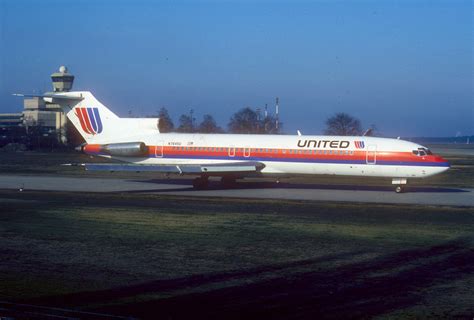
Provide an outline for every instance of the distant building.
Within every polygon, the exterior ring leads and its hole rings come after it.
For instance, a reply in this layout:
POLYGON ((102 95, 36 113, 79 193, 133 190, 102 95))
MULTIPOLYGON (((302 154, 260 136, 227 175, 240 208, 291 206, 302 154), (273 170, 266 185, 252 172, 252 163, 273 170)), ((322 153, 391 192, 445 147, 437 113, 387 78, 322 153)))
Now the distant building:
POLYGON ((0 114, 0 128, 19 127, 23 125, 23 113, 6 113, 4 114, 0 114))
MULTIPOLYGON (((64 144, 67 142, 66 137, 66 133, 67 119, 59 105, 45 102, 42 98, 33 97, 35 98, 25 98, 24 100, 22 113, 18 113, 0 114, 0 127, 2 130, 4 139, 8 139, 8 134, 14 134, 17 132, 16 127, 23 127, 28 135, 29 130, 33 127, 43 135, 54 135, 60 143, 64 144)), ((70 74, 65 66, 61 66, 58 72, 52 74, 51 77, 54 92, 66 92, 71 90, 74 79, 74 75, 70 74)))
POLYGON ((6 113, 4 114, 0 114, 0 148, 9 143, 20 143, 25 140, 26 136, 25 128, 23 126, 23 113, 6 113))
POLYGON ((67 124, 66 117, 58 105, 46 103, 40 98, 24 98, 23 123, 23 125, 28 132, 28 128, 33 126, 41 128, 40 131, 46 134, 55 134, 58 136, 59 142, 66 143, 65 130, 67 124))

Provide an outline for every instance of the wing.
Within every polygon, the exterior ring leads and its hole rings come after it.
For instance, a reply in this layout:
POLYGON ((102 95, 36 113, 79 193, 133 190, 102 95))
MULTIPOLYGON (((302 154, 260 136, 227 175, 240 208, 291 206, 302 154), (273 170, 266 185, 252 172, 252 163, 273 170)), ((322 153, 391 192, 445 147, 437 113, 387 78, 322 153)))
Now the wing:
POLYGON ((81 164, 87 171, 108 171, 149 172, 172 173, 179 174, 200 175, 205 174, 217 176, 229 174, 246 174, 259 172, 266 166, 262 163, 258 162, 248 162, 245 161, 241 162, 224 163, 214 164, 190 164, 168 165, 143 165, 133 164, 99 163, 101 164, 87 163, 81 164))

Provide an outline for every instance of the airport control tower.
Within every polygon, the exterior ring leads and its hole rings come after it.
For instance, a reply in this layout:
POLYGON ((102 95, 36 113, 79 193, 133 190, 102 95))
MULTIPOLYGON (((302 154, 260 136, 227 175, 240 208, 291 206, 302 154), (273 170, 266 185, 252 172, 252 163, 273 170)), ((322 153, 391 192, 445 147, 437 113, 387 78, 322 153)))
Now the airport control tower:
POLYGON ((59 68, 59 72, 53 73, 51 76, 54 92, 67 92, 71 90, 73 85, 74 77, 72 74, 69 74, 67 69, 64 65, 59 68))

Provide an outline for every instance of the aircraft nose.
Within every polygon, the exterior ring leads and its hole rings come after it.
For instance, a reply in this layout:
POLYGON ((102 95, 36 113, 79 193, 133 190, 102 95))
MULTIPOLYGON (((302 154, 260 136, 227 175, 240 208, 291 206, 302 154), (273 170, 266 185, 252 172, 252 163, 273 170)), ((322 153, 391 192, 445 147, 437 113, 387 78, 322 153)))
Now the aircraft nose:
POLYGON ((440 156, 436 155, 435 158, 435 162, 441 163, 440 164, 441 166, 446 167, 446 169, 450 168, 450 164, 447 160, 440 156))

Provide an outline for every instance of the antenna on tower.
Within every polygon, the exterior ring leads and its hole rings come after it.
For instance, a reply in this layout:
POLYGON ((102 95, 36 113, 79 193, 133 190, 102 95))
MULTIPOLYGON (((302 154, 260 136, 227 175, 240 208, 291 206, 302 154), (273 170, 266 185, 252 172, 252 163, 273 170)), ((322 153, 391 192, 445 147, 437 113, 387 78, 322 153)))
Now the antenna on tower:
POLYGON ((279 126, 279 99, 280 98, 276 97, 275 115, 275 127, 277 132, 278 132, 279 126))

